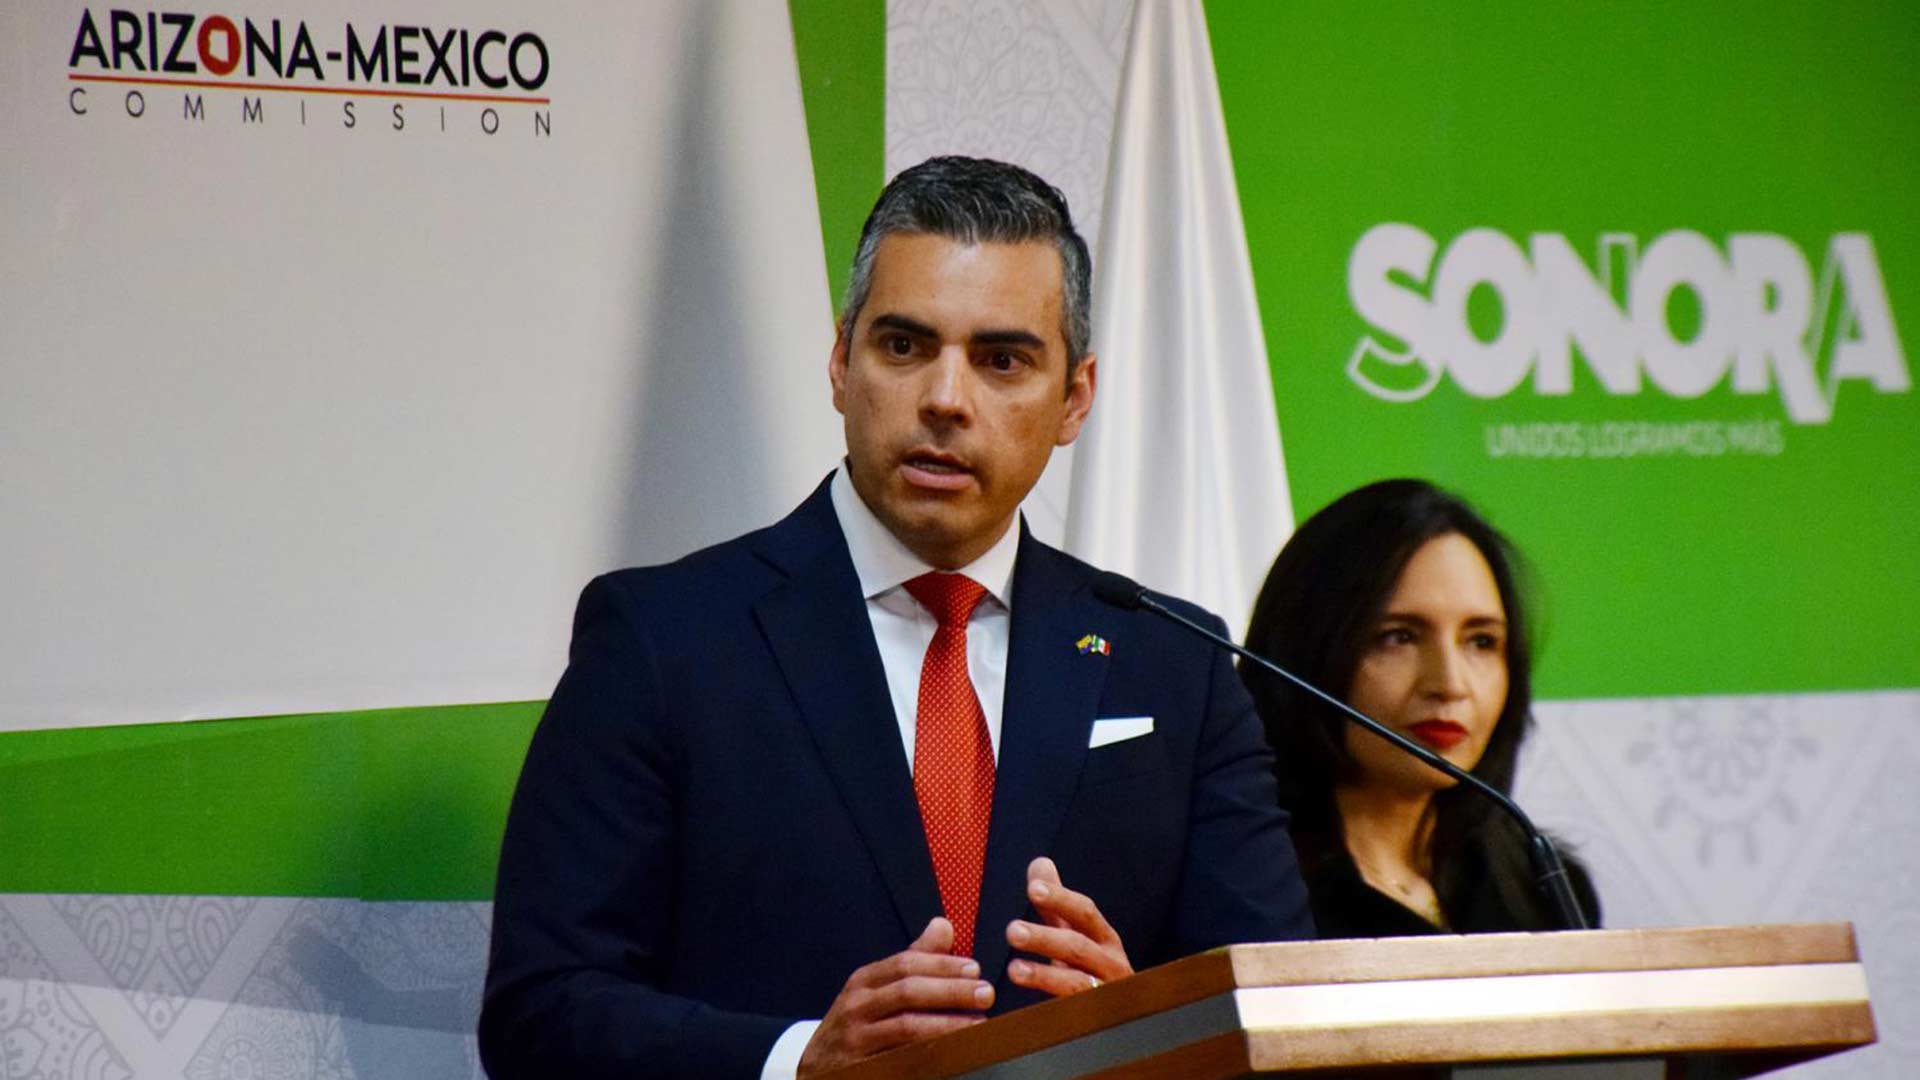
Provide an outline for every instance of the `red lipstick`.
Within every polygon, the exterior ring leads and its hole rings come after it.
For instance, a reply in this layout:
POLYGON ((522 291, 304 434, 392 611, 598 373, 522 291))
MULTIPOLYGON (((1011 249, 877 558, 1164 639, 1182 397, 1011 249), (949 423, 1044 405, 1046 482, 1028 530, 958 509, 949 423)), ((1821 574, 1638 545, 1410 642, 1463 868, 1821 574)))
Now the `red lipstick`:
POLYGON ((1457 745, 1467 737, 1469 731, 1462 725, 1451 721, 1441 720, 1426 720, 1413 725, 1409 730, 1412 735, 1421 742, 1436 750, 1445 751, 1457 745))

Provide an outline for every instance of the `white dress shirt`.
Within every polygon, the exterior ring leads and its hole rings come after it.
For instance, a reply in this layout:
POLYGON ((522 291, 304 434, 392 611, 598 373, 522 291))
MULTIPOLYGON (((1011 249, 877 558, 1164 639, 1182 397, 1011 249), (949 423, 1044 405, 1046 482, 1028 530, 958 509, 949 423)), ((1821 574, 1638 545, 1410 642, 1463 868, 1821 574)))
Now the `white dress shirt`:
MULTIPOLYGON (((905 582, 934 571, 885 527, 854 489, 844 462, 830 481, 830 497, 857 574, 885 674, 908 768, 913 764, 920 679, 925 656, 938 622, 904 587, 905 582)), ((1018 525, 1013 523, 986 553, 958 571, 985 588, 988 596, 972 611, 967 630, 968 671, 985 717, 996 764, 1000 747, 1010 621, 1010 593, 1019 537, 1018 525)), ((762 1080, 793 1080, 801 1054, 820 1021, 795 1022, 775 1043, 763 1067, 762 1080)))
MULTIPOLYGON (((937 621, 904 587, 905 582, 934 571, 884 526, 853 488, 844 464, 831 479, 830 494, 857 574, 887 680, 907 762, 911 770, 914 753, 919 686, 925 655, 937 628, 937 621)), ((999 750, 1010 623, 1010 589, 1018 543, 1018 526, 1011 526, 985 554, 958 571, 985 588, 988 596, 974 609, 967 628, 968 672, 983 710, 996 762, 999 750)))

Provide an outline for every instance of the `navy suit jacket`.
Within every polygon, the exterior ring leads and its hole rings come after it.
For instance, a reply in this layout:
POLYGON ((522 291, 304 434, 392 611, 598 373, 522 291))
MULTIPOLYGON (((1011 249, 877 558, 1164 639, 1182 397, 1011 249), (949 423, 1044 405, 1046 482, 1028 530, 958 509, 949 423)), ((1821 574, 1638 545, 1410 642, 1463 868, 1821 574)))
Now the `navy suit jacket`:
MULTIPOLYGON (((579 600, 569 665, 534 736, 510 813, 501 856, 480 1040, 484 1063, 495 1080, 539 1076, 757 1076, 772 1043, 795 1020, 821 1017, 854 969, 905 948, 942 909, 902 742, 857 577, 824 485, 782 522, 661 567, 620 571, 592 581, 579 600)), ((1007 981, 1006 922, 1031 915, 1023 890, 1029 861, 1051 855, 1068 887, 1090 895, 1119 932, 1137 969, 1226 943, 1311 937, 1308 908, 1255 710, 1224 655, 1146 613, 1119 611, 1090 595, 1093 568, 1034 540, 1023 531, 1014 576, 1002 735, 979 912, 976 956, 1002 1010, 1034 999, 1007 981), (1152 734, 1088 749, 1095 717, 1153 716, 1152 734), (1075 647, 1090 632, 1110 642, 1108 655, 1075 647)))

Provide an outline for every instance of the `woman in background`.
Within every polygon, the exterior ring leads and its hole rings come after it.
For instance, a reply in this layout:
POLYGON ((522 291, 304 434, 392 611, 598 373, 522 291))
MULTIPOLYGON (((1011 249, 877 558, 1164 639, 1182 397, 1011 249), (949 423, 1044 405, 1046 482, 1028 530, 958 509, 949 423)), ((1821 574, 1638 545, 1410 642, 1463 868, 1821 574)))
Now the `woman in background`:
MULTIPOLYGON (((1510 792, 1520 745, 1531 722, 1530 643, 1514 548, 1464 501, 1421 480, 1388 480, 1349 493, 1305 521, 1281 551, 1262 589, 1249 626, 1247 646, 1505 792, 1510 792)), ((1326 938, 1558 929, 1554 908, 1534 887, 1522 831, 1486 799, 1366 731, 1289 683, 1243 661, 1239 670, 1262 715, 1320 934, 1326 938)), ((1598 926, 1598 901, 1584 868, 1566 859, 1576 894, 1591 924, 1598 926)))

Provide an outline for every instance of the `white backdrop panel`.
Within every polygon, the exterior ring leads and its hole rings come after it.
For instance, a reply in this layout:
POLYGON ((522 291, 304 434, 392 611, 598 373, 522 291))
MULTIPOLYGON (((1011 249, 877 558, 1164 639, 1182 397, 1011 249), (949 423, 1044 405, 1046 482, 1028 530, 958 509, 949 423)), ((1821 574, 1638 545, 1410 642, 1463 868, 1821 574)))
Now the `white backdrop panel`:
POLYGON ((499 105, 497 134, 484 132, 482 103, 206 89, 196 119, 181 88, 142 87, 145 115, 130 117, 123 85, 89 84, 76 114, 68 66, 82 4, 7 4, 0 23, 0 612, 0 729, 545 697, 562 665, 572 598, 590 574, 627 562, 663 559, 777 516, 830 469, 840 443, 822 372, 832 332, 815 199, 786 7, 778 2, 519 5, 500 2, 365 6, 316 1, 249 8, 247 18, 306 22, 321 52, 342 47, 348 21, 366 38, 385 23, 538 33, 551 54, 546 106, 499 105))

